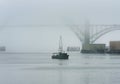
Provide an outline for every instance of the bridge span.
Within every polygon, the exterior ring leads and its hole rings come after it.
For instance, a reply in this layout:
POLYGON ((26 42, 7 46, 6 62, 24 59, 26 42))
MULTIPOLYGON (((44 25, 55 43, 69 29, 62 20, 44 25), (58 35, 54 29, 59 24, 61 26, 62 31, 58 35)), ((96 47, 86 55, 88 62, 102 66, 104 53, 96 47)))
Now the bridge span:
MULTIPOLYGON (((71 26, 72 31, 73 31, 81 42, 82 44, 82 50, 85 51, 83 50, 87 51, 86 50, 88 51, 92 49, 93 49, 93 52, 96 52, 97 48, 98 50, 99 51, 98 47, 99 49, 100 47, 105 50, 105 45, 103 44, 97 44, 99 45, 93 43, 102 36, 112 31, 119 30, 120 30, 120 25, 119 24, 107 25, 102 25, 104 24, 100 25, 95 25, 87 23, 84 25, 75 25, 71 26)), ((104 52, 103 50, 102 52, 104 52)))

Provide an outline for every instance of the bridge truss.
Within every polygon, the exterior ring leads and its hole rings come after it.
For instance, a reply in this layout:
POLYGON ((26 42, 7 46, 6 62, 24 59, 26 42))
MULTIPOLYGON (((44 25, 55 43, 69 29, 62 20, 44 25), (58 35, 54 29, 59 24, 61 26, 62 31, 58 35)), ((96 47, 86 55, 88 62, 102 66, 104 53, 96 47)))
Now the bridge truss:
POLYGON ((79 40, 83 43, 85 43, 85 41, 89 41, 90 44, 92 44, 98 39, 102 36, 105 35, 105 34, 115 30, 120 30, 120 25, 115 24, 113 25, 95 25, 89 24, 88 26, 82 25, 74 25, 70 27, 74 33, 75 33, 79 40), (87 40, 84 39, 88 38, 87 39, 87 40))

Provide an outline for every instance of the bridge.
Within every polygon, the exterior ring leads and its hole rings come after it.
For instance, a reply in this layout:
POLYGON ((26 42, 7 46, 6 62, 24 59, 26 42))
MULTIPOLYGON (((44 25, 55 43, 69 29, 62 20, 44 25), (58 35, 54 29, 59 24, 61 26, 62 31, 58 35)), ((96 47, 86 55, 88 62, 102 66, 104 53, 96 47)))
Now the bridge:
MULTIPOLYGON (((71 28, 72 30, 76 35, 81 42, 82 44, 82 49, 86 50, 90 50, 90 46, 91 48, 90 44, 94 44, 94 42, 102 36, 105 35, 105 34, 115 30, 120 30, 120 25, 116 24, 110 25, 103 25, 105 24, 101 25, 95 25, 87 23, 83 24, 85 25, 72 25, 71 28)), ((93 47, 96 48, 96 47, 97 46, 93 47)))
POLYGON ((16 27, 14 28, 19 27, 34 27, 32 28, 38 27, 36 28, 43 27, 64 27, 66 26, 71 28, 72 30, 76 35, 81 42, 82 44, 82 49, 85 50, 89 50, 93 49, 95 51, 94 49, 97 48, 98 48, 102 46, 103 49, 104 45, 92 45, 90 44, 94 44, 94 42, 102 36, 105 35, 105 34, 115 30, 120 30, 120 26, 119 24, 105 25, 106 24, 99 25, 89 24, 91 23, 87 22, 83 25, 9 25, 3 26, 5 25, 0 25, 1 28, 8 27, 16 27))

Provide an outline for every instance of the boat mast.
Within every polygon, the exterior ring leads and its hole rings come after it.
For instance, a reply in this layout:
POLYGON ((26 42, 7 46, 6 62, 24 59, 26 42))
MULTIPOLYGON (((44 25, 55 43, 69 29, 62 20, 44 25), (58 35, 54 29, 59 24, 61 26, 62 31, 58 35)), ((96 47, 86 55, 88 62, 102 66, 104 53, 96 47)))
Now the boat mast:
POLYGON ((63 47, 62 40, 62 36, 60 36, 59 45, 59 52, 63 52, 63 47))

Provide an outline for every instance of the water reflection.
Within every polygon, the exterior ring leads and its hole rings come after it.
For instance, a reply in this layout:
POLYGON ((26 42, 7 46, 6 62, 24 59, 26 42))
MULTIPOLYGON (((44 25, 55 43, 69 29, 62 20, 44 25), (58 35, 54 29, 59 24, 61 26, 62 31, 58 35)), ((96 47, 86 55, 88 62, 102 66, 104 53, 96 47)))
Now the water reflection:
MULTIPOLYGON (((97 71, 93 69, 94 70, 86 69, 76 69, 72 68, 74 69, 66 69, 68 70, 64 69, 57 69, 58 73, 58 84, 106 84, 106 81, 103 79, 106 79, 104 75, 104 71, 103 70, 101 74, 101 71, 97 70, 99 71, 97 71)), ((61 67, 65 66, 67 63, 65 60, 57 60, 59 61, 58 65, 61 67)))
POLYGON ((58 65, 62 66, 65 65, 63 66, 68 65, 68 60, 60 60, 62 59, 58 60, 60 59, 56 60, 58 61, 58 65))
MULTIPOLYGON (((64 71, 60 70, 59 73, 59 79, 58 77, 59 80, 57 84, 119 84, 120 80, 119 81, 120 75, 119 76, 120 73, 119 71, 116 75, 116 73, 112 73, 108 71, 103 72, 105 71, 69 71, 72 73, 66 73, 68 72, 65 73, 64 71)), ((112 72, 114 72, 113 70, 112 72)))
MULTIPOLYGON (((58 72, 58 84, 119 84, 120 80, 119 81, 120 75, 119 67, 120 67, 119 65, 118 67, 117 67, 113 69, 112 70, 112 66, 111 68, 102 69, 98 68, 100 69, 92 69, 92 70, 88 68, 89 69, 78 69, 72 68, 74 69, 70 68, 72 69, 66 69, 68 70, 61 68, 63 69, 59 69, 57 70, 58 72)), ((69 65, 67 64, 68 62, 64 60, 59 60, 58 66, 59 65, 61 67, 62 67, 66 65, 69 65)), ((89 62, 86 62, 87 65, 89 65, 89 62)), ((104 59, 109 59, 105 57, 104 59)))
POLYGON ((70 56, 69 60, 53 60, 47 57, 51 55, 39 55, 41 54, 35 55, 23 55, 21 54, 17 56, 17 54, 13 55, 0 55, 0 84, 119 84, 120 82, 120 56, 116 55, 111 55, 113 56, 108 55, 98 54, 85 54, 87 55, 74 54, 70 55, 70 56), (7 58, 9 57, 10 59, 7 58))

